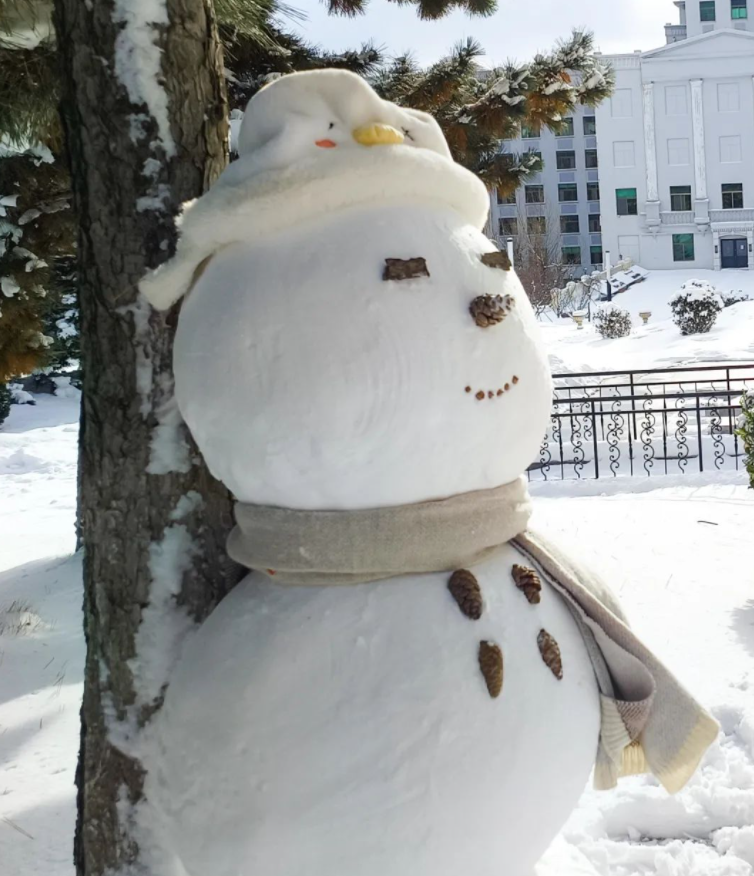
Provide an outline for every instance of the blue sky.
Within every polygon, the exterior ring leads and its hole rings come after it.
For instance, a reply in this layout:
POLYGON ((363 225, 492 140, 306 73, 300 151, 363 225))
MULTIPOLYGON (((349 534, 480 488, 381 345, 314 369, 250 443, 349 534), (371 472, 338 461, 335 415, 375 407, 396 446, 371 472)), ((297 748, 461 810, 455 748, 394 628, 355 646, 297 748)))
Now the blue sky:
POLYGON ((671 0, 498 0, 498 12, 491 19, 474 19, 457 12, 438 22, 419 22, 411 7, 400 7, 385 0, 371 0, 366 15, 353 19, 328 16, 323 4, 315 0, 289 0, 290 5, 307 14, 307 19, 294 27, 310 40, 332 50, 355 47, 371 38, 394 55, 410 48, 420 62, 428 63, 443 55, 452 44, 466 36, 476 37, 486 49, 489 63, 494 64, 509 58, 526 60, 537 51, 549 49, 559 37, 566 36, 574 26, 586 26, 595 33, 599 48, 606 53, 651 49, 664 44, 663 25, 667 22, 678 23, 678 11, 671 0))

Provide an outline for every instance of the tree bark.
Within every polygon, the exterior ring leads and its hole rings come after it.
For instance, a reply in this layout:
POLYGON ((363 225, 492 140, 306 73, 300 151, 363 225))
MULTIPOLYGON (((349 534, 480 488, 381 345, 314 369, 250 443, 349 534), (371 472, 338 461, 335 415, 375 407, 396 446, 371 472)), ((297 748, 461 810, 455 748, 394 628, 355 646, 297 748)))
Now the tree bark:
MULTIPOLYGON (((167 675, 148 696, 139 685, 140 672, 150 658, 137 635, 147 612, 162 602, 166 610, 202 621, 238 578, 225 558, 224 540, 231 523, 231 497, 208 473, 177 415, 172 400, 172 344, 177 312, 163 316, 150 310, 136 290, 141 276, 175 251, 174 218, 182 202, 202 194, 227 163, 227 129, 222 57, 211 0, 164 0, 169 24, 148 24, 136 1, 131 12, 143 37, 145 27, 161 50, 161 77, 151 77, 142 104, 123 74, 125 24, 108 0, 56 0, 55 14, 64 86, 62 113, 71 165, 75 206, 78 216, 83 397, 80 446, 80 513, 84 550, 84 605, 87 652, 78 774, 78 818, 74 855, 78 876, 94 876, 122 870, 140 872, 138 841, 122 814, 124 797, 134 806, 141 798, 145 769, 138 757, 138 746, 123 745, 123 738, 134 739, 162 703, 167 675), (155 547, 178 528, 190 546, 186 568, 178 566, 176 586, 166 595, 154 563, 155 547), (161 86, 167 99, 169 136, 150 103, 154 84, 161 86), (203 497, 202 505, 178 500, 192 490, 203 497), (160 445, 168 457, 155 459, 160 445)), ((140 62, 138 54, 130 57, 132 74, 140 62)))

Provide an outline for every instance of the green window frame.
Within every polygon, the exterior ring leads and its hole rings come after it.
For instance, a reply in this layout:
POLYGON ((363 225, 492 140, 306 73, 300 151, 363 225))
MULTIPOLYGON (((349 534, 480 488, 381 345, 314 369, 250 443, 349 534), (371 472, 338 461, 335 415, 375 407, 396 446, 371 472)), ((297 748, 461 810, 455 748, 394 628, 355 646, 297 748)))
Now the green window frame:
POLYGON ((596 127, 596 116, 584 116, 583 119, 583 127, 584 135, 589 136, 593 136, 597 134, 596 127))
POLYGON ((516 236, 518 233, 518 222, 517 218, 501 218, 499 221, 499 233, 503 236, 516 236))
POLYGON ((578 215, 562 215, 560 218, 561 233, 566 234, 576 234, 580 233, 580 221, 578 215))
POLYGON ((675 212, 692 211, 692 199, 691 186, 670 186, 670 201, 671 211, 675 212))
POLYGON ((540 204, 545 203, 544 185, 525 185, 525 203, 530 204, 540 204))
POLYGON ((574 129, 574 121, 573 117, 569 117, 562 120, 562 125, 555 135, 558 137, 573 137, 575 132, 574 129))
POLYGON ((536 235, 543 235, 547 233, 546 221, 546 217, 531 216, 527 218, 527 230, 529 234, 536 235))
POLYGON ((673 256, 674 262, 681 262, 694 261, 695 257, 695 246, 693 234, 672 234, 673 256))
POLYGON ((576 169, 576 155, 575 151, 558 151, 556 154, 556 161, 557 169, 562 170, 571 170, 576 169))
POLYGON ((513 192, 507 195, 501 195, 498 189, 497 194, 497 203, 500 205, 515 205, 517 202, 516 191, 513 192))
POLYGON ((723 209, 743 209, 744 204, 743 195, 743 184, 722 184, 722 205, 723 209))
POLYGON ((616 189, 616 197, 617 213, 619 216, 628 215, 638 215, 638 209, 637 190, 634 188, 624 188, 620 189, 616 189))
POLYGON ((601 233, 602 230, 601 225, 601 214, 590 214, 589 217, 589 233, 601 233))
POLYGON ((564 265, 582 265, 581 252, 581 246, 566 246, 562 248, 562 257, 564 265))
POLYGON ((591 182, 587 184, 587 201, 600 201, 600 187, 598 182, 591 182))
POLYGON ((541 128, 535 126, 521 125, 521 139, 536 139, 540 138, 541 134, 541 128))
POLYGON ((574 202, 578 201, 578 188, 576 183, 558 184, 559 202, 574 202))
POLYGON ((731 18, 734 20, 740 20, 748 18, 747 0, 731 0, 731 18))
POLYGON ((593 266, 602 265, 604 260, 603 253, 603 249, 601 245, 593 245, 590 247, 590 251, 591 265, 593 266))
POLYGON ((700 18, 701 22, 714 22, 716 19, 716 7, 715 0, 701 0, 700 5, 700 18))

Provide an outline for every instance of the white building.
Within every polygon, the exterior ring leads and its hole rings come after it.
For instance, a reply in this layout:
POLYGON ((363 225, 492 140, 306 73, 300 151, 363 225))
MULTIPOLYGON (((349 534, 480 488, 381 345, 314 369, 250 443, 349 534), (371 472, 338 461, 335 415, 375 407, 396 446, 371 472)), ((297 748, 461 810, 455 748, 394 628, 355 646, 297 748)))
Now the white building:
POLYGON ((598 152, 594 109, 576 106, 572 116, 565 119, 563 132, 558 135, 547 129, 535 130, 524 129, 519 139, 505 141, 501 147, 509 153, 539 152, 545 166, 540 174, 535 174, 510 197, 498 197, 495 192, 491 192, 490 230, 504 248, 506 237, 516 238, 525 233, 531 235, 546 235, 548 247, 559 248, 563 263, 570 266, 575 277, 602 267, 603 258, 600 220, 598 152))
POLYGON ((651 51, 605 57, 616 68, 616 93, 597 110, 603 244, 613 257, 628 256, 647 268, 754 268, 754 7, 754 0, 678 0, 681 24, 666 26, 667 45, 651 51))

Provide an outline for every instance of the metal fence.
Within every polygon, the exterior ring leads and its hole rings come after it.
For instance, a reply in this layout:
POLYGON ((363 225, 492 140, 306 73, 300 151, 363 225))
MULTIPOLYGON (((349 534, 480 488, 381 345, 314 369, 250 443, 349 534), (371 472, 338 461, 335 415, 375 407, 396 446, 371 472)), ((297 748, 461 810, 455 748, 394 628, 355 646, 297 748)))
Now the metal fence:
POLYGON ((528 470, 529 480, 563 480, 729 470, 742 469, 744 452, 741 440, 735 434, 743 390, 754 388, 754 363, 645 370, 556 374, 551 421, 537 460, 528 470))

